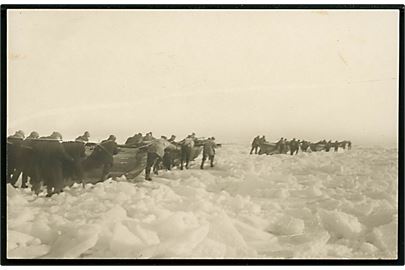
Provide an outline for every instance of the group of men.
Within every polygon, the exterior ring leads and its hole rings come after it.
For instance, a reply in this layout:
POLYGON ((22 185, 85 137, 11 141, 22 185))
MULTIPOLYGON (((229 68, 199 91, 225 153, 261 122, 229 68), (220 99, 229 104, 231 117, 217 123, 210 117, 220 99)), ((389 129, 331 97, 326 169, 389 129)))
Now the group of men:
MULTIPOLYGON (((339 147, 346 149, 346 145, 350 151, 351 147, 351 141, 345 141, 339 142, 336 140, 335 142, 323 140, 316 143, 312 143, 308 141, 304 140, 297 140, 294 138, 290 141, 282 137, 275 144, 277 149, 279 153, 287 154, 288 152, 292 155, 297 154, 300 148, 302 152, 313 151, 318 151, 316 145, 322 145, 322 149, 324 149, 328 153, 332 147, 336 153, 339 147)), ((250 154, 258 154, 258 149, 264 144, 268 143, 265 138, 265 136, 259 137, 261 136, 256 136, 252 141, 250 154)))
MULTIPOLYGON (((79 178, 83 177, 83 171, 93 169, 100 166, 104 169, 102 179, 109 171, 113 165, 114 157, 120 151, 115 136, 111 135, 106 139, 97 144, 89 142, 90 135, 88 131, 76 138, 74 142, 62 142, 62 135, 58 132, 53 132, 50 136, 40 137, 38 132, 33 131, 26 139, 24 132, 20 130, 7 138, 7 168, 8 172, 7 181, 14 186, 22 173, 22 187, 26 188, 29 176, 32 189, 35 193, 39 193, 41 180, 47 187, 48 196, 61 192, 64 187, 64 181, 65 177, 79 178), (86 157, 85 150, 85 145, 94 145, 92 153, 86 157)), ((203 156, 200 168, 204 169, 205 160, 210 159, 210 166, 213 168, 216 144, 214 136, 203 140, 196 138, 195 133, 190 134, 183 140, 176 142, 176 136, 172 135, 168 140, 164 135, 159 139, 154 138, 151 131, 144 136, 140 132, 129 138, 124 144, 128 147, 137 147, 146 149, 147 154, 145 172, 145 180, 152 180, 150 175, 152 167, 156 174, 162 166, 169 170, 175 165, 176 158, 180 158, 180 169, 183 170, 183 164, 188 170, 194 146, 202 146, 203 156)))
POLYGON ((152 180, 150 174, 153 167, 154 174, 157 174, 160 167, 163 166, 166 170, 170 170, 175 164, 176 157, 180 160, 180 170, 184 170, 184 163, 187 170, 189 167, 189 163, 192 158, 193 148, 196 146, 203 146, 203 156, 200 169, 204 169, 204 164, 207 159, 210 159, 210 166, 214 167, 215 148, 216 148, 215 138, 211 137, 204 140, 200 140, 196 138, 195 133, 192 133, 182 140, 177 142, 175 140, 177 136, 173 135, 168 140, 166 136, 163 136, 159 139, 154 138, 151 131, 144 136, 142 136, 142 133, 138 133, 127 139, 125 145, 137 147, 143 147, 148 146, 147 151, 148 149, 145 173, 145 179, 149 181, 152 180))
POLYGON ((250 153, 251 155, 253 152, 253 150, 255 154, 257 154, 260 146, 261 145, 267 142, 265 137, 264 134, 261 138, 259 135, 257 136, 253 139, 253 141, 251 145, 252 147, 250 153))
POLYGON ((85 160, 85 144, 89 139, 90 135, 87 131, 73 142, 62 142, 62 135, 58 132, 54 132, 49 136, 40 137, 38 132, 33 131, 26 139, 24 132, 20 130, 7 138, 7 182, 15 185, 20 175, 22 174, 22 187, 26 189, 28 178, 30 178, 31 188, 37 195, 40 190, 42 181, 47 187, 47 197, 61 192, 65 186, 63 181, 67 178, 78 179, 82 177, 83 170, 93 167, 102 167, 104 172, 111 168, 113 161, 112 156, 118 153, 117 145, 115 142, 115 136, 111 135, 107 140, 103 140, 93 152, 96 152, 90 158, 85 160))

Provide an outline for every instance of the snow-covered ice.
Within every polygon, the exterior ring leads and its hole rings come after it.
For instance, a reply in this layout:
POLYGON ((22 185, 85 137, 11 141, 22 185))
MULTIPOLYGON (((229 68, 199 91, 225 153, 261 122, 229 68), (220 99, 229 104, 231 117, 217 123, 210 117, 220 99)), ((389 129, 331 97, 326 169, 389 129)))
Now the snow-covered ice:
POLYGON ((215 168, 199 169, 200 158, 192 165, 191 170, 162 172, 150 182, 143 182, 143 175, 127 180, 123 177, 94 185, 88 184, 84 189, 78 184, 60 194, 46 199, 43 194, 37 197, 28 189, 16 189, 7 185, 7 250, 9 258, 376 258, 397 258, 397 214, 398 190, 397 149, 373 148, 354 148, 350 151, 303 153, 293 156, 286 155, 262 156, 248 154, 249 146, 227 145, 218 150, 215 168))

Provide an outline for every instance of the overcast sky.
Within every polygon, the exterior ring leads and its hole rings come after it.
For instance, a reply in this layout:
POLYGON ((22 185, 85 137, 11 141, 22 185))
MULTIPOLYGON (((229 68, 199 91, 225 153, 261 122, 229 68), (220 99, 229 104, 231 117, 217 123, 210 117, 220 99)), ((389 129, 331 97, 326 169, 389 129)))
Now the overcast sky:
POLYGON ((115 133, 120 143, 135 133, 152 131, 155 136, 176 134, 180 138, 193 131, 199 136, 214 136, 221 142, 249 142, 256 134, 265 135, 270 142, 282 137, 312 140, 330 139, 335 140, 351 139, 355 144, 395 144, 397 139, 398 89, 398 11, 317 10, 41 10, 8 10, 8 133, 21 129, 28 133, 34 129, 44 136, 56 130, 62 133, 65 139, 73 139, 88 129, 94 142, 115 133))

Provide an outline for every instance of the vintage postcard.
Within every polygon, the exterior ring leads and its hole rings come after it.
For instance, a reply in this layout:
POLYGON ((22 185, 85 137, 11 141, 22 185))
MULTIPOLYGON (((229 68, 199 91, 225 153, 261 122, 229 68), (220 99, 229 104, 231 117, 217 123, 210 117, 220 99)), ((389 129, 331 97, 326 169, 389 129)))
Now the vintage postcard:
POLYGON ((402 194, 399 172, 400 126, 400 51, 400 6, 389 8, 301 8, 210 7, 104 7, 84 8, 68 6, 64 8, 6 8, 1 15, 6 16, 6 52, 2 52, 7 81, 3 83, 7 109, 6 122, 6 160, 3 183, 6 255, 7 262, 22 259, 99 259, 129 259, 144 262, 156 259, 241 259, 271 264, 272 260, 343 260, 347 262, 366 259, 381 263, 400 262, 399 248, 404 246, 398 236, 403 227, 403 216, 399 211, 402 194))

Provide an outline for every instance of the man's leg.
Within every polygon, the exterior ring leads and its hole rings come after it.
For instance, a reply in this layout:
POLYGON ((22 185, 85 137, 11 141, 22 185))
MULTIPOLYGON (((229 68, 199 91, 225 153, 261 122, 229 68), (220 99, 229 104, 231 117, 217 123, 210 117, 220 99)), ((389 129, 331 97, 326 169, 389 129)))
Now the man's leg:
POLYGON ((84 176, 84 170, 82 165, 82 161, 80 160, 76 162, 75 167, 74 179, 72 180, 77 183, 81 183, 84 176))
POLYGON ((54 187, 54 193, 58 194, 62 192, 65 185, 64 184, 63 174, 62 169, 61 167, 57 168, 56 167, 55 173, 54 180, 55 178, 54 187))
POLYGON ((200 168, 200 169, 204 169, 204 164, 206 159, 206 155, 204 153, 203 155, 202 162, 200 168))
POLYGON ((49 181, 46 182, 48 182, 47 189, 47 193, 46 197, 50 197, 53 195, 53 191, 52 193, 53 189, 53 185, 52 187, 50 183, 49 182, 49 181))
POLYGON ((51 197, 53 194, 53 189, 54 185, 53 180, 54 182, 53 175, 48 172, 44 177, 44 181, 46 184, 47 189, 47 193, 46 197, 51 197))
POLYGON ((165 170, 170 170, 170 166, 169 155, 167 152, 165 152, 162 159, 162 163, 165 170))
POLYGON ((10 182, 15 188, 16 181, 17 182, 19 177, 21 174, 21 170, 17 168, 13 171, 13 172, 10 182))
POLYGON ((22 183, 21 188, 27 188, 28 177, 26 173, 24 171, 22 174, 22 183))
POLYGON ((173 160, 173 153, 169 152, 167 155, 167 169, 170 170, 172 169, 174 161, 173 160))
POLYGON ((31 185, 31 189, 37 196, 40 193, 41 187, 40 179, 33 177, 30 179, 31 185))
POLYGON ((145 180, 149 180, 150 181, 152 180, 150 176, 150 172, 152 167, 154 163, 156 158, 156 154, 154 153, 148 153, 147 156, 147 162, 145 170, 145 180))
POLYGON ((41 189, 41 179, 40 170, 37 164, 33 164, 32 166, 32 170, 30 170, 30 175, 31 190, 37 195, 38 195, 41 189))
POLYGON ((158 170, 159 170, 162 159, 159 157, 157 159, 156 157, 153 167, 153 171, 155 175, 158 175, 158 170))
POLYGON ((211 156, 210 157, 210 166, 213 167, 214 167, 213 161, 214 163, 214 157, 216 156, 213 155, 211 156))
POLYGON ((189 169, 189 164, 191 156, 191 148, 188 147, 186 150, 186 169, 189 169))
POLYGON ((168 160, 168 170, 171 170, 174 165, 174 161, 173 154, 171 153, 169 153, 168 160))
POLYGON ((181 158, 180 169, 183 170, 183 165, 185 158, 186 154, 185 147, 182 146, 181 151, 181 158))

